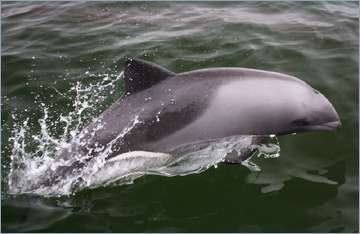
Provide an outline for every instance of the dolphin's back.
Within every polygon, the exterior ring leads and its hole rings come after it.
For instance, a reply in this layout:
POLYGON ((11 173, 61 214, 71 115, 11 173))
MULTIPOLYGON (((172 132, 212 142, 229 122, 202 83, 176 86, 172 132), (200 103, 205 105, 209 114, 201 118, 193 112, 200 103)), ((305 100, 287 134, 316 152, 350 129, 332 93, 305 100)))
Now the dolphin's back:
POLYGON ((303 85, 307 85, 305 82, 295 77, 276 72, 266 71, 254 69, 244 68, 230 68, 221 67, 217 68, 213 68, 201 69, 177 74, 177 78, 186 77, 196 79, 235 79, 239 80, 244 79, 260 79, 258 78, 271 79, 289 81, 296 82, 303 85))

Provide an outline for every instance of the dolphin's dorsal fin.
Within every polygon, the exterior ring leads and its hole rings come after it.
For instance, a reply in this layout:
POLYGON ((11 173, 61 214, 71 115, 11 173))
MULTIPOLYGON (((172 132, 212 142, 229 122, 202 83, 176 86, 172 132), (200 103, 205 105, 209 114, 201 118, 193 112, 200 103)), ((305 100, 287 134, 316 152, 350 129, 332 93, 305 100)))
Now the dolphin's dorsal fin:
POLYGON ((124 95, 125 97, 141 91, 145 89, 149 88, 165 79, 165 78, 176 75, 176 74, 165 69, 157 65, 143 60, 137 59, 128 59, 125 63, 125 91, 124 95))

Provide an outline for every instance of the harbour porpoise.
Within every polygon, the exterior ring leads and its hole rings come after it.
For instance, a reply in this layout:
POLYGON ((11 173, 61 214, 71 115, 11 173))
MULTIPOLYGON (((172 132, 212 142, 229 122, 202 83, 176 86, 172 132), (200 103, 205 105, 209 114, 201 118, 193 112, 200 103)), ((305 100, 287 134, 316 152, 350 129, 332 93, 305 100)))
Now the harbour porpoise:
MULTIPOLYGON (((273 72, 243 68, 213 68, 197 70, 178 74, 172 72, 152 63, 138 59, 128 59, 125 64, 125 91, 121 98, 114 103, 84 129, 80 135, 74 140, 69 148, 63 150, 55 161, 61 165, 46 171, 43 184, 48 186, 60 180, 70 173, 74 173, 99 155, 106 155, 105 160, 108 163, 125 156, 143 154, 174 155, 180 153, 185 149, 192 149, 185 146, 202 145, 228 137, 242 135, 250 135, 252 140, 251 144, 258 144, 265 143, 271 135, 279 135, 319 130, 330 131, 338 130, 341 126, 340 119, 334 108, 326 97, 303 81, 295 77, 273 72), (59 162, 66 162, 65 166, 59 162)), ((228 163, 240 163, 249 157, 255 152, 257 148, 245 147, 241 149, 234 149, 225 156, 224 161, 228 163)))

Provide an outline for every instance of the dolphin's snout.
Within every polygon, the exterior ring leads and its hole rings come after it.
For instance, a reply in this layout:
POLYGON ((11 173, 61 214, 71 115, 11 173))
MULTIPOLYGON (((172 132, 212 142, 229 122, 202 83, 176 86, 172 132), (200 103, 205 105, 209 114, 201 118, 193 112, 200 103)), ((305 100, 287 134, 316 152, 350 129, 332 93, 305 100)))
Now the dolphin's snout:
POLYGON ((318 113, 317 111, 317 115, 319 119, 316 124, 311 125, 309 130, 312 131, 336 131, 340 129, 341 129, 342 124, 338 114, 330 102, 326 99, 326 104, 318 113))
POLYGON ((328 122, 323 124, 310 126, 307 130, 310 131, 336 131, 340 129, 341 127, 341 121, 339 120, 340 121, 336 121, 328 122))
POLYGON ((330 122, 323 125, 325 127, 326 127, 331 131, 336 131, 340 129, 341 129, 341 127, 342 125, 340 120, 335 121, 331 122, 330 122))
POLYGON ((336 131, 340 129, 341 129, 342 124, 338 114, 337 113, 336 111, 332 106, 331 110, 331 114, 328 114, 328 120, 324 123, 320 125, 318 130, 331 131, 336 131))
POLYGON ((341 129, 342 124, 338 114, 335 109, 336 108, 332 107, 333 111, 333 121, 328 122, 330 123, 324 124, 331 128, 332 128, 334 132, 335 131, 341 129))

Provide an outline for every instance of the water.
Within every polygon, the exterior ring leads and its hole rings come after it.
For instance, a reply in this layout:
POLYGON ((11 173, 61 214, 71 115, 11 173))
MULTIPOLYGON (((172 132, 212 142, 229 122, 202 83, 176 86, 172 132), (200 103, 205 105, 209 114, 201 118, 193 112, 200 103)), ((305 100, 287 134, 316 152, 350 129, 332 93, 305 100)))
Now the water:
MULTIPOLYGON (((179 3, 175 2, 117 2, 113 3, 97 2, 2 2, 2 75, 2 133, 1 137, 2 232, 263 232, 358 232, 359 181, 358 140, 359 119, 358 64, 358 2, 228 2, 224 3, 208 2, 179 3), (342 121, 342 130, 333 133, 321 132, 282 136, 278 138, 281 146, 280 157, 272 158, 268 151, 274 144, 262 150, 267 156, 253 157, 248 164, 231 166, 220 163, 212 156, 193 169, 191 160, 180 163, 183 169, 190 169, 182 177, 178 170, 170 177, 156 173, 113 182, 109 180, 73 191, 71 195, 41 196, 36 199, 20 190, 30 183, 31 176, 42 171, 41 165, 48 165, 59 150, 64 147, 91 121, 121 96, 123 91, 123 65, 126 59, 134 57, 148 60, 177 73, 208 67, 243 67, 274 71, 292 75, 300 78, 322 93, 332 102, 342 121), (26 207, 33 206, 25 222, 20 223, 26 207), (17 177, 12 177, 22 169, 27 173, 17 177)), ((164 168, 171 171, 177 164, 164 168)))

